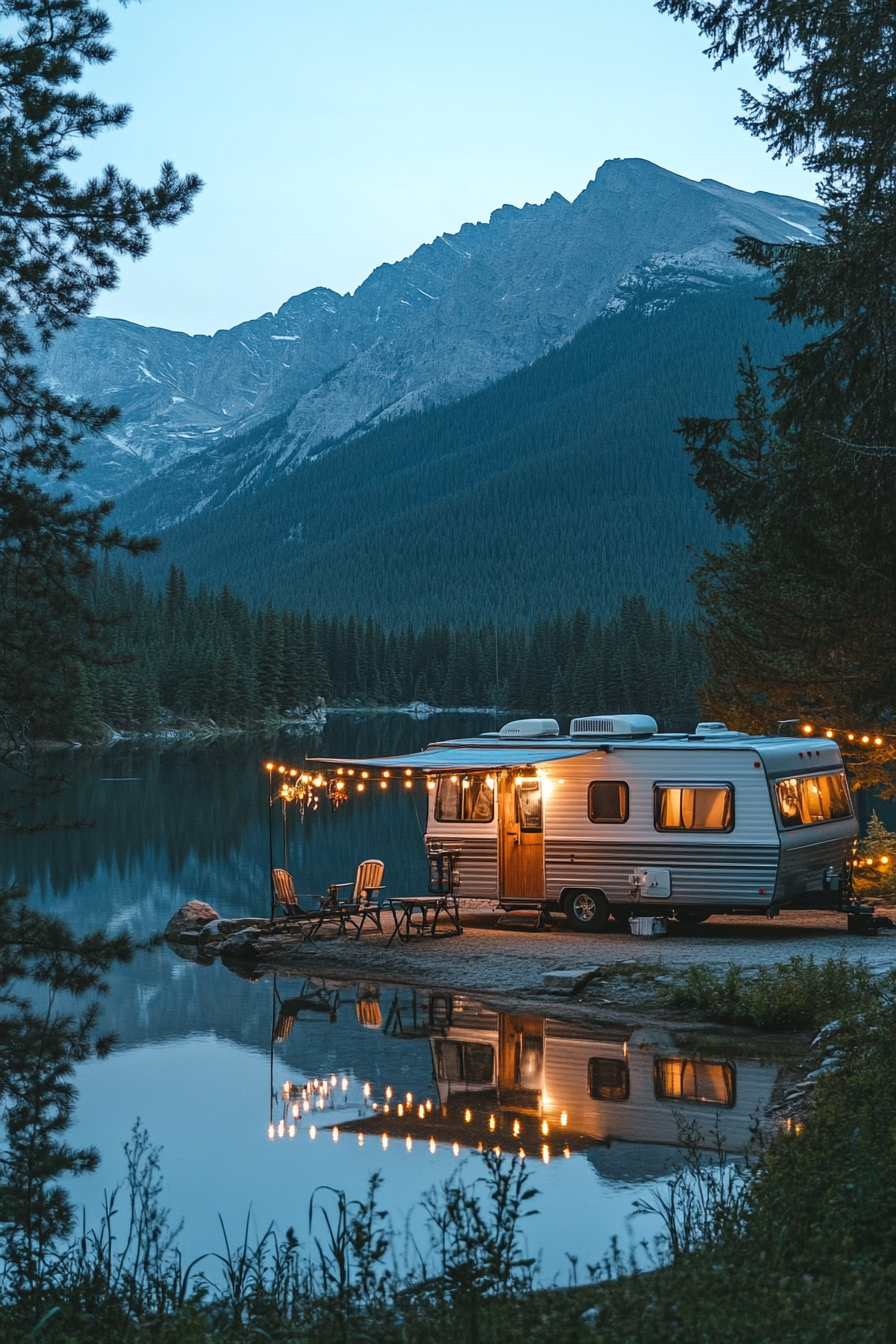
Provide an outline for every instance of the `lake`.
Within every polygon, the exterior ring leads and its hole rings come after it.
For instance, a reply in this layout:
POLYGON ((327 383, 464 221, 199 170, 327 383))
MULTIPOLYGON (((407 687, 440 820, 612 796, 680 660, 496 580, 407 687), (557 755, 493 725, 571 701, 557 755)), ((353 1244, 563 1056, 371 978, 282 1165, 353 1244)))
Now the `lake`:
MULTIPOLYGON (((179 1222, 184 1258, 222 1249, 219 1214, 233 1242, 249 1224, 259 1236, 271 1222, 307 1241, 309 1202, 318 1186, 343 1188, 351 1199, 363 1197, 371 1172, 383 1173, 382 1201, 409 1247, 427 1242, 419 1203, 428 1190, 460 1171, 469 1183, 482 1177, 481 1147, 524 1154, 538 1197, 525 1231, 543 1281, 567 1282, 576 1255, 581 1279, 618 1238, 624 1250, 660 1232, 656 1215, 632 1217, 635 1200, 656 1194, 676 1157, 678 1115, 698 1116, 708 1131, 718 1114, 732 1152, 747 1142, 751 1118, 766 1103, 778 1074, 774 1060, 745 1057, 743 1043, 714 1041, 706 1059, 694 1045, 632 1022, 573 1027, 556 1020, 494 1011, 461 994, 313 978, 242 979, 219 963, 202 966, 161 945, 113 971, 102 1025, 119 1041, 110 1058, 82 1066, 73 1142, 96 1144, 103 1158, 99 1170, 71 1187, 91 1223, 98 1217, 102 1195, 124 1176, 123 1144, 138 1117, 162 1152, 165 1203, 179 1222)), ((7 847, 5 880, 28 885, 36 902, 64 917, 79 933, 98 927, 148 940, 187 899, 207 900, 223 915, 266 914, 269 900, 267 758, 297 762, 307 753, 367 755, 413 751, 428 742, 493 728, 492 717, 444 713, 422 722, 397 714, 332 715, 321 737, 231 737, 193 744, 121 743, 103 751, 66 754, 74 785, 62 802, 68 817, 93 817, 95 826, 22 838, 7 847)), ((316 891, 352 877, 359 857, 382 857, 392 891, 422 889, 427 877, 421 842, 426 799, 412 790, 367 797, 334 813, 326 804, 292 829, 289 858, 299 890, 316 891)))

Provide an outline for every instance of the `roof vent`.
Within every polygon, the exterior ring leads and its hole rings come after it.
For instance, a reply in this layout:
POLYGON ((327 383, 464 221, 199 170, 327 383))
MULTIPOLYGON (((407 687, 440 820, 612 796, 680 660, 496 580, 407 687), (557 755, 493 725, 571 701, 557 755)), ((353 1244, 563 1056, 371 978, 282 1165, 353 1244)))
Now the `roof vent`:
POLYGON ((707 735, 728 732, 726 725, 722 722, 714 721, 707 721, 698 723, 695 731, 696 735, 707 735))
POLYGON ((553 718, 530 718, 510 722, 500 729, 498 735, 502 739, 526 739, 555 737, 559 735, 559 723, 553 718))
POLYGON ((652 717, 638 714, 627 714, 623 715, 585 717, 573 719, 570 726, 570 736, 647 737, 657 733, 657 723, 652 717))

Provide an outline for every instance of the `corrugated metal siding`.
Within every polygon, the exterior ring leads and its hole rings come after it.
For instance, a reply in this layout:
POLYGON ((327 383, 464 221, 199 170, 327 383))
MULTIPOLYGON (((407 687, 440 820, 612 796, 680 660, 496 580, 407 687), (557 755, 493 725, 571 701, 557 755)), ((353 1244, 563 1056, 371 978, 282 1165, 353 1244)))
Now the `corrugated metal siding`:
POLYGON ((628 902, 628 874, 635 868, 657 867, 671 870, 670 906, 683 899, 693 904, 729 902, 767 906, 775 889, 780 844, 764 770, 754 767, 754 751, 697 751, 691 746, 683 750, 616 750, 560 763, 545 774, 551 784, 545 801, 546 885, 548 899, 557 900, 562 890, 576 885, 601 888, 611 901, 628 902), (703 782, 732 783, 735 791, 735 827, 730 833, 659 833, 654 826, 654 784, 660 782, 699 783, 703 782), (625 780, 629 786, 629 820, 621 825, 596 825, 588 820, 587 789, 590 780, 625 780))

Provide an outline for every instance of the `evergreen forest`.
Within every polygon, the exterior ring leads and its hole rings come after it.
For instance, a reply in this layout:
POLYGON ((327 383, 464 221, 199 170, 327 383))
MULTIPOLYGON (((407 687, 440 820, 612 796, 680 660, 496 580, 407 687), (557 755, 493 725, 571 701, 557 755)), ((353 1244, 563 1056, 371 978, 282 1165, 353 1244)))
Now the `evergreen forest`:
POLYGON ((604 620, 581 609, 523 626, 429 624, 388 630, 380 622, 277 609, 271 604, 256 612, 225 588, 215 595, 202 587, 191 596, 184 572, 172 566, 163 593, 157 594, 119 568, 106 565, 93 573, 84 596, 97 616, 108 653, 101 666, 83 668, 74 724, 61 725, 85 734, 100 733, 104 724, 118 731, 153 730, 166 712, 188 720, 213 719, 220 727, 242 727, 277 718, 301 715, 322 704, 395 705, 419 701, 443 707, 496 705, 511 712, 559 716, 631 710, 653 714, 663 729, 691 728, 698 717, 697 690, 705 674, 700 645, 684 623, 648 607, 643 597, 626 597, 616 615, 604 620))
POLYGON ((674 426, 685 414, 730 415, 737 386, 737 358, 748 341, 758 367, 774 365, 802 336, 769 320, 762 281, 719 287, 708 278, 708 293, 637 292, 628 309, 588 324, 573 340, 529 366, 458 402, 384 423, 360 437, 322 449, 296 470, 252 491, 242 481, 247 459, 259 461, 266 433, 275 442, 286 430, 285 417, 215 447, 213 462, 202 453, 120 499, 115 516, 136 531, 157 532, 160 517, 183 517, 185 500, 202 497, 209 507, 164 530, 162 553, 141 564, 148 582, 161 588, 169 562, 184 568, 193 582, 216 588, 224 584, 251 603, 369 616, 389 627, 442 621, 530 625, 538 615, 584 609, 608 618, 628 593, 643 593, 650 606, 684 617, 693 609, 688 579, 701 550, 721 535, 690 475, 688 460, 674 426))

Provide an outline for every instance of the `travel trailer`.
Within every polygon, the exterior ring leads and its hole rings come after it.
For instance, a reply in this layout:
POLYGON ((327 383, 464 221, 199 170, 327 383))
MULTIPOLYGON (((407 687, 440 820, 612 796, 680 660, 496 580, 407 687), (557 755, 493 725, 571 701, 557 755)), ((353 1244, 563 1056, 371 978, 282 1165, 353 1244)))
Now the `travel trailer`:
POLYGON ((525 719, 477 737, 434 743, 419 753, 361 761, 326 761, 339 772, 363 765, 372 777, 425 776, 428 800, 425 844, 435 882, 461 899, 494 899, 506 909, 533 907, 562 911, 573 928, 594 933, 633 914, 672 916, 683 923, 696 923, 715 913, 776 915, 781 908, 847 909, 850 890, 850 866, 858 831, 839 747, 828 738, 759 736, 728 730, 723 723, 699 723, 694 733, 659 733, 652 717, 630 714, 575 718, 564 737, 554 719, 525 719))

